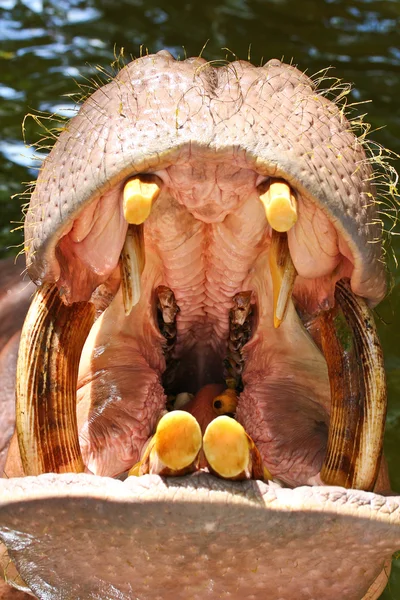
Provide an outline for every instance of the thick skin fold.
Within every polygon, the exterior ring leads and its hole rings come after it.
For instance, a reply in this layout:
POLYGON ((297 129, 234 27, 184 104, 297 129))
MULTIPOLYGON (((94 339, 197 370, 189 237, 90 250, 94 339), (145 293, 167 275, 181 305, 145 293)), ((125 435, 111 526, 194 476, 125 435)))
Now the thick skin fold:
POLYGON ((334 487, 303 487, 292 490, 256 482, 224 482, 205 474, 167 480, 154 476, 132 477, 124 482, 86 475, 50 475, 0 481, 0 535, 23 578, 38 598, 55 600, 60 598, 111 599, 218 599, 229 593, 235 598, 264 599, 268 589, 268 600, 289 599, 360 600, 383 570, 392 553, 400 547, 400 497, 386 496, 334 487))

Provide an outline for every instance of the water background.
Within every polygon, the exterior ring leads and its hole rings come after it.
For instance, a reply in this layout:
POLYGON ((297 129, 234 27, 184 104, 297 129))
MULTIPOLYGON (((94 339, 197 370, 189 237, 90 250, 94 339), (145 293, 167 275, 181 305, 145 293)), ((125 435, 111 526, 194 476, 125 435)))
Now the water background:
MULTIPOLYGON (((21 221, 21 203, 27 200, 17 196, 26 188, 21 183, 35 179, 38 166, 33 150, 23 142, 32 143, 45 134, 32 117, 26 119, 23 134, 22 123, 27 112, 41 117, 53 112, 66 118, 76 111, 74 92, 90 91, 94 82, 105 81, 104 71, 112 73, 112 64, 122 49, 126 59, 166 48, 177 58, 202 54, 206 59, 249 59, 257 65, 273 57, 291 61, 310 75, 332 65, 331 75, 354 84, 348 102, 360 102, 359 113, 367 113, 373 132, 371 138, 400 154, 400 1, 346 0, 199 0, 187 2, 183 0, 156 1, 152 0, 50 0, 0 0, 0 257, 15 255, 22 241, 21 230, 9 231, 21 221)), ((399 271, 394 273, 392 294, 376 311, 385 354, 389 388, 389 411, 385 446, 393 488, 400 492, 400 303, 399 271)), ((395 563, 389 585, 382 598, 400 600, 400 564, 395 563)), ((400 239, 392 235, 392 247, 400 260, 400 239)), ((61 119, 43 120, 49 128, 62 126, 61 119)), ((394 159, 393 166, 400 170, 400 161, 394 159)))

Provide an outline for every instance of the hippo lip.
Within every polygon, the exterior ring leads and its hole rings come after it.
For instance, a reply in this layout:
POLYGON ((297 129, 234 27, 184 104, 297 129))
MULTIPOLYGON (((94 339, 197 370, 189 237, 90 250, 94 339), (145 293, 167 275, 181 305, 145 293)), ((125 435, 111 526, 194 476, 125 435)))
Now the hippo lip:
MULTIPOLYGON (((380 245, 381 228, 372 202, 371 171, 362 146, 355 138, 339 108, 317 94, 310 80, 293 68, 273 60, 260 70, 241 62, 218 71, 197 58, 177 64, 166 52, 129 64, 110 85, 94 94, 62 135, 41 171, 26 220, 27 263, 31 275, 37 283, 56 281, 66 303, 92 299, 99 307, 119 286, 118 262, 126 228, 119 209, 123 185, 134 174, 159 176, 169 190, 173 179, 179 180, 188 164, 192 170, 200 165, 198 180, 207 181, 207 156, 224 165, 220 181, 225 184, 238 172, 238 186, 244 171, 252 171, 253 189, 271 177, 284 177, 305 207, 318 208, 325 224, 324 236, 338 240, 340 259, 329 271, 309 274, 292 237, 291 255, 304 285, 293 292, 307 314, 333 305, 334 282, 348 276, 353 293, 376 304, 386 292, 380 245), (171 91, 173 111, 165 111, 161 91, 166 87, 171 91), (315 296, 309 289, 318 280, 324 293, 315 296), (311 140, 315 122, 319 122, 317 144, 311 140), (345 164, 345 170, 335 179, 336 163, 345 164), (270 114, 281 114, 281 121, 266 122, 270 114), (228 121, 237 133, 229 135, 228 121), (299 143, 295 152, 290 138, 299 143), (136 117, 129 121, 129 108, 136 117)), ((244 584, 250 569, 252 594, 257 599, 275 570, 263 569, 258 582, 257 567, 249 569, 259 552, 245 554, 246 569, 240 570, 228 551, 241 541, 237 527, 219 547, 216 537, 225 535, 233 521, 221 515, 231 512, 234 521, 253 523, 252 547, 258 546, 254 531, 268 523, 268 535, 293 545, 298 557, 288 572, 288 581, 297 581, 303 543, 294 539, 308 533, 315 515, 323 516, 311 538, 324 534, 328 540, 333 521, 340 516, 344 518, 328 551, 336 552, 347 526, 352 520, 352 503, 358 506, 354 540, 369 519, 374 529, 365 544, 370 560, 362 575, 346 577, 350 587, 364 593, 382 570, 387 557, 399 544, 397 516, 382 519, 380 510, 398 515, 398 500, 372 494, 318 486, 288 490, 257 482, 231 483, 203 473, 171 481, 150 475, 121 482, 90 475, 49 475, 4 482, 0 532, 25 580, 39 597, 55 597, 62 588, 68 597, 148 597, 149 576, 140 574, 138 592, 130 587, 133 575, 128 546, 116 553, 124 527, 142 560, 159 560, 158 549, 166 544, 181 507, 189 507, 182 526, 194 529, 181 564, 187 565, 202 555, 200 530, 213 535, 205 543, 206 555, 216 560, 215 552, 226 553, 227 575, 202 578, 209 587, 198 590, 196 580, 180 594, 193 590, 201 596, 217 597, 227 589, 227 577, 236 569, 235 586, 244 584), (80 569, 79 582, 60 572, 60 553, 69 543, 60 527, 53 537, 34 523, 33 512, 38 509, 38 499, 49 509, 53 524, 75 515, 79 524, 73 536, 75 566, 84 559, 77 547, 82 533, 89 542, 100 522, 113 537, 104 562, 115 568, 112 557, 119 553, 124 564, 121 582, 102 570, 93 553, 89 562, 94 574, 89 582, 80 569), (159 545, 153 537, 153 550, 139 544, 149 533, 148 522, 154 535, 160 532, 159 545), (50 571, 38 575, 36 556, 45 556, 50 571), (295 507, 305 507, 311 522, 303 524, 295 507), (34 490, 25 505, 17 488, 34 490), (152 519, 161 509, 169 513, 163 522, 152 519), (384 539, 378 559, 373 549, 379 538, 384 539), (52 565, 51 544, 61 550, 52 565), (288 535, 295 513, 299 529, 288 535), (134 504, 138 511, 130 521, 125 518, 134 504), (190 514, 193 505, 202 513, 200 519, 190 514)), ((110 323, 125 342, 125 327, 136 330, 126 347, 146 376, 139 380, 150 403, 142 403, 132 420, 145 413, 146 431, 138 430, 136 451, 151 432, 165 400, 158 375, 163 371, 162 339, 154 318, 125 320, 119 296, 94 324, 82 356, 78 395, 82 394, 81 439, 84 456, 97 474, 108 475, 113 463, 108 454, 111 441, 122 437, 126 414, 119 421, 95 386, 111 389, 114 374, 108 377, 102 361, 113 354, 112 338, 105 333, 110 323), (97 413, 92 421, 84 392, 92 386, 97 413), (140 338, 158 339, 153 355, 140 338), (153 376, 142 364, 152 365, 153 376), (97 460, 105 448, 105 460, 97 460), (89 440, 97 451, 91 454, 89 440), (138 335, 138 322, 144 324, 138 335)), ((283 469, 289 486, 315 482, 322 458, 321 430, 314 425, 329 420, 329 383, 322 354, 315 349, 291 305, 275 346, 287 348, 300 340, 319 367, 307 370, 316 397, 321 396, 312 428, 315 448, 309 464, 283 469)), ((258 325, 271 317, 271 285, 268 281, 267 255, 261 252, 249 268, 254 277, 243 278, 236 291, 255 289, 258 325)), ((248 408, 258 381, 257 353, 264 338, 260 325, 247 346, 247 388, 238 416, 250 431, 258 425, 248 408)), ((177 211, 191 202, 190 215, 216 231, 226 217, 222 203, 196 203, 195 195, 173 196, 170 206, 177 211)), ((154 306, 154 289, 165 282, 157 273, 157 260, 148 254, 136 316, 154 306)), ((145 228, 148 246, 163 232, 163 251, 173 256, 178 248, 168 246, 168 227, 157 228, 157 212, 168 199, 162 196, 145 228)), ((312 586, 312 564, 304 564, 303 588, 295 593, 298 598, 338 595, 331 577, 323 592, 312 586)), ((177 596, 177 585, 172 585, 168 568, 159 581, 177 596)), ((267 444, 262 456, 280 470, 267 444)), ((274 583, 277 598, 291 596, 274 583)), ((301 436, 292 440, 293 449, 301 448, 301 436)), ((93 549, 105 543, 94 536, 93 549)), ((186 221, 175 219, 184 234, 186 221)), ((262 248, 263 232, 253 247, 262 248)), ((273 427, 285 424, 278 414, 273 427)), ((274 392, 279 396, 279 379, 275 381, 274 392)), ((307 402, 298 413, 308 414, 307 402)), ((242 236, 254 233, 242 227, 242 236)), ((262 445, 262 435, 252 435, 262 445)), ((120 354, 114 367, 121 368, 120 354)), ((118 404, 119 388, 113 395, 118 404)), ((299 429, 292 418, 293 432, 299 429)), ((322 565, 324 573, 333 569, 322 565)))
POLYGON ((386 584, 390 555, 400 544, 399 498, 333 487, 309 487, 292 490, 279 488, 259 482, 225 482, 204 474, 166 480, 152 474, 121 481, 81 474, 47 475, 0 481, 0 534, 28 587, 9 570, 9 581, 40 598, 111 598, 156 598, 186 598, 189 593, 199 593, 199 597, 216 598, 228 593, 237 598, 248 595, 263 599, 266 589, 272 600, 282 597, 306 600, 311 597, 334 600, 344 585, 349 596, 356 598, 378 598, 386 584), (364 563, 359 567, 360 552, 364 563), (318 560, 314 554, 318 545, 318 560), (342 555, 346 543, 346 557, 342 555))

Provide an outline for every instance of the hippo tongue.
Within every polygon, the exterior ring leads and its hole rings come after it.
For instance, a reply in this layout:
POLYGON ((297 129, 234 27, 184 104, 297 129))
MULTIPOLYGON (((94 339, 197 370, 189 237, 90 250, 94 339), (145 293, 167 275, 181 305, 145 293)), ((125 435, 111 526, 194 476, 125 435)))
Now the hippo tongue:
POLYGON ((386 583, 386 575, 375 581, 388 564, 391 554, 400 544, 400 498, 328 487, 282 489, 259 482, 223 483, 205 473, 167 481, 153 475, 121 481, 86 475, 48 475, 0 481, 0 533, 22 577, 38 598, 129 599, 133 597, 173 599, 200 598, 216 599, 224 597, 264 599, 268 589, 268 600, 283 598, 336 600, 340 598, 377 598, 386 583))

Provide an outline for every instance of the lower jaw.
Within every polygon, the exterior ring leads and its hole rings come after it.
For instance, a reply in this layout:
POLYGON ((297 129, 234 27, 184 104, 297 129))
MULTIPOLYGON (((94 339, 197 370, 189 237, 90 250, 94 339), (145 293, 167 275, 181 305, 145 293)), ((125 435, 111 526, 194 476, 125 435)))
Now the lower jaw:
POLYGON ((368 493, 327 487, 284 489, 254 481, 224 483, 207 474, 197 474, 183 478, 163 479, 154 475, 131 477, 124 482, 82 474, 48 474, 33 478, 0 481, 0 534, 10 550, 22 577, 38 597, 132 598, 132 594, 140 598, 219 598, 229 594, 233 598, 247 597, 262 600, 267 592, 271 600, 282 598, 335 600, 339 597, 374 599, 378 597, 386 583, 390 556, 400 542, 400 529, 394 520, 382 519, 382 506, 386 505, 393 515, 399 510, 399 498, 387 499, 368 493), (386 574, 372 595, 365 595, 384 568, 386 574), (38 510, 46 516, 51 528, 38 519, 38 510))

